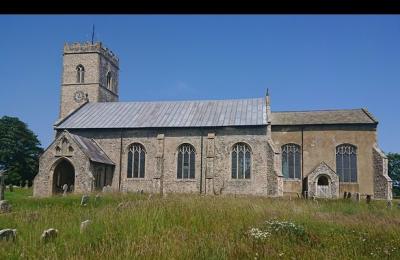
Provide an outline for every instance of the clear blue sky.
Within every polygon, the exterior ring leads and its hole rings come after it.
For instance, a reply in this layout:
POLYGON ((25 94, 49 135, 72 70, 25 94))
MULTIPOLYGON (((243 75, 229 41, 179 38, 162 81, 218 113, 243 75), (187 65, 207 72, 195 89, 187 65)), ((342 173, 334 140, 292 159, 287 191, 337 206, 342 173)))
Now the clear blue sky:
POLYGON ((117 16, 89 15, 84 16, 64 15, 46 15, 42 16, 0 16, 0 62, 1 80, 0 115, 16 116, 25 122, 38 136, 44 148, 52 141, 54 134, 52 126, 57 118, 59 110, 62 63, 62 50, 64 42, 86 41, 90 39, 92 24, 96 26, 95 40, 100 40, 120 57, 120 101, 204 99, 219 99, 261 97, 265 95, 266 87, 270 88, 272 111, 354 108, 365 107, 378 118, 378 141, 384 152, 400 152, 400 108, 400 16, 328 15, 291 16, 273 15, 134 15, 117 16))

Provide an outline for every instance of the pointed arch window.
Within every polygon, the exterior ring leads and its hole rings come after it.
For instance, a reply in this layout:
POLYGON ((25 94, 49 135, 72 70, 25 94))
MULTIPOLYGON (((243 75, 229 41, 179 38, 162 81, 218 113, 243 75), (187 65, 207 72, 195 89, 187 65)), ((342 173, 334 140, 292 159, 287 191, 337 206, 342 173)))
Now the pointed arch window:
POLYGON ((112 74, 110 70, 107 74, 106 78, 107 82, 107 88, 110 90, 112 90, 113 80, 112 74))
POLYGON ((336 147, 336 173, 338 174, 340 182, 357 182, 357 147, 353 145, 349 144, 343 144, 336 147))
POLYGON ((77 77, 77 83, 84 83, 84 76, 85 70, 83 66, 84 65, 79 64, 81 65, 79 65, 76 67, 77 77))
POLYGON ((193 146, 189 144, 183 144, 178 147, 177 165, 177 179, 194 179, 195 177, 195 150, 193 146))
POLYGON ((291 144, 286 144, 281 147, 282 151, 282 173, 285 179, 301 179, 301 146, 296 144, 290 143, 291 144))
POLYGON ((251 150, 249 146, 247 144, 243 143, 238 143, 233 146, 231 154, 231 175, 232 179, 250 179, 251 173, 251 150))
POLYGON ((128 156, 127 178, 144 178, 145 176, 145 162, 146 152, 144 146, 138 143, 134 143, 136 144, 133 144, 129 147, 128 156))

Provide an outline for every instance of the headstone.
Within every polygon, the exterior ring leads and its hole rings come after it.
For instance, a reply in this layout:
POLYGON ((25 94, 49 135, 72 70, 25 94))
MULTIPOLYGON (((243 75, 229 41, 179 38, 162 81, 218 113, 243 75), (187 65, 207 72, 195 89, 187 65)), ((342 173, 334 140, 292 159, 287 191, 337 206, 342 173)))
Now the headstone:
POLYGON ((352 196, 351 192, 348 192, 347 195, 347 199, 351 199, 351 194, 352 196))
POLYGON ((306 199, 308 199, 308 191, 304 191, 303 193, 303 197, 306 199))
POLYGON ((9 191, 12 192, 13 192, 13 185, 11 184, 9 184, 9 191))
POLYGON ((149 194, 148 199, 149 200, 151 200, 152 196, 152 194, 149 194))
POLYGON ((356 196, 356 202, 360 202, 360 193, 357 192, 355 198, 356 196))
POLYGON ((81 206, 86 206, 89 200, 89 196, 87 195, 83 195, 81 199, 81 206))
POLYGON ((20 186, 21 189, 23 187, 23 183, 21 179, 20 183, 19 187, 20 186))
POLYGON ((0 169, 0 200, 4 200, 5 185, 4 180, 5 182, 5 174, 6 172, 4 170, 0 169))
POLYGON ((86 221, 81 222, 80 229, 80 233, 82 233, 87 229, 91 222, 90 220, 86 220, 86 221))
POLYGON ((46 230, 42 233, 41 237, 41 241, 44 242, 48 242, 55 239, 56 238, 58 234, 58 230, 53 228, 51 228, 46 230))
POLYGON ((141 189, 140 194, 143 194, 145 192, 142 190, 141 189))
POLYGON ((301 198, 299 193, 295 193, 297 194, 297 198, 300 199, 301 198))
POLYGON ((392 200, 388 200, 387 203, 387 208, 390 209, 392 208, 392 200))
POLYGON ((67 194, 68 189, 68 185, 66 184, 65 183, 62 187, 63 191, 63 196, 66 196, 67 194))
POLYGON ((101 198, 101 195, 100 194, 96 194, 95 198, 95 202, 100 202, 101 198))
POLYGON ((371 201, 371 195, 367 195, 366 197, 366 201, 368 205, 371 201))
POLYGON ((74 185, 71 184, 69 189, 71 193, 72 192, 74 191, 74 185))
POLYGON ((25 188, 28 189, 29 187, 29 181, 27 179, 25 182, 25 188))
POLYGON ((7 200, 0 200, 0 214, 4 213, 8 213, 11 212, 12 207, 11 206, 7 200))
POLYGON ((16 238, 17 233, 16 231, 18 230, 14 229, 4 229, 0 230, 0 240, 5 240, 9 241, 10 240, 14 241, 16 238))
POLYGON ((346 199, 347 197, 347 192, 345 190, 344 195, 344 197, 342 198, 346 199))

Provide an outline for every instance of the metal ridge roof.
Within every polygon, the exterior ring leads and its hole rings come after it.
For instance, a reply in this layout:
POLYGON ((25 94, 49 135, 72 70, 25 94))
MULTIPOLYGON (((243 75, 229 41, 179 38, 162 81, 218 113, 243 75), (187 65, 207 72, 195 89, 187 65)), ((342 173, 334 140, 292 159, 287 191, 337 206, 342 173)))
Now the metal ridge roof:
POLYGON ((55 129, 74 129, 97 128, 146 128, 169 127, 205 127, 236 126, 267 125, 267 119, 265 98, 250 98, 248 99, 211 100, 175 101, 137 102, 110 102, 88 103, 55 125, 55 129))

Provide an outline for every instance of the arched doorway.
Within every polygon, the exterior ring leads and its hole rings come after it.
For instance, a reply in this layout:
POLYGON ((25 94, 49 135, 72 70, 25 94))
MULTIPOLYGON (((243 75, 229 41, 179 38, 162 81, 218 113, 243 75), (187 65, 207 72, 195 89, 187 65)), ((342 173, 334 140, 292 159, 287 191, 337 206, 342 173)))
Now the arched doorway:
POLYGON ((329 177, 324 175, 320 175, 317 182, 317 197, 324 198, 330 198, 331 196, 331 189, 330 184, 329 177))
POLYGON ((75 180, 75 173, 73 165, 67 160, 63 159, 62 161, 58 163, 54 170, 53 181, 53 193, 62 193, 63 191, 63 185, 67 184, 68 186, 68 192, 72 192, 74 188, 75 180))

